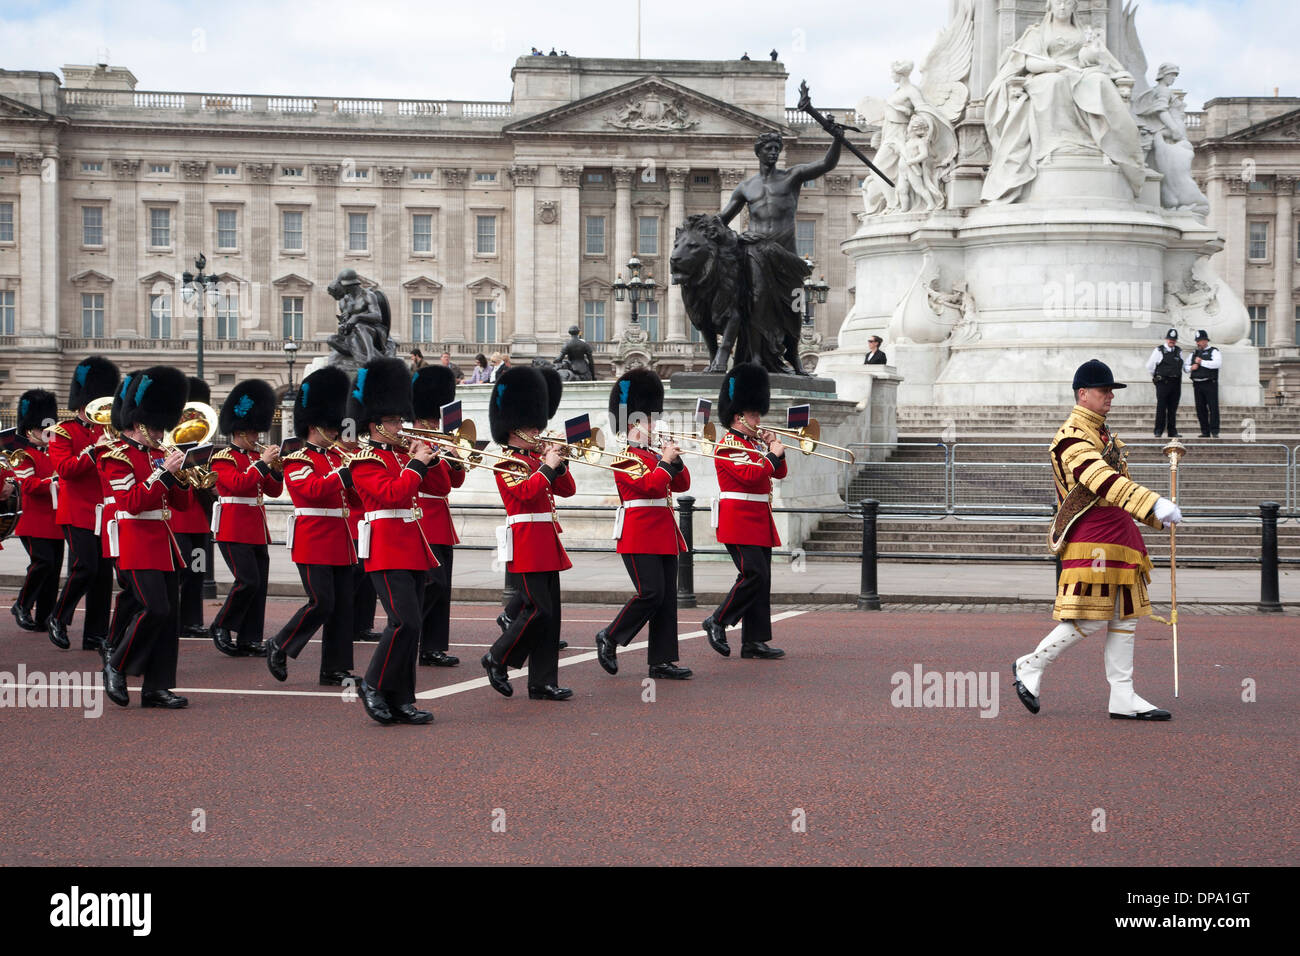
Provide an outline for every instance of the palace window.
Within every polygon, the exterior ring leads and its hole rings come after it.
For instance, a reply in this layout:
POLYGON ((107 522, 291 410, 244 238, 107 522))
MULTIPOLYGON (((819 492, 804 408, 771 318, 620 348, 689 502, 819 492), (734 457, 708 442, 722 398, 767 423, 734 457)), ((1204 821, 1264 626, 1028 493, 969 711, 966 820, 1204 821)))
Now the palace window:
POLYGON ((104 243, 104 208, 100 206, 82 206, 83 228, 83 245, 90 247, 102 247, 104 243))
POLYGON ((606 220, 604 216, 587 216, 586 221, 586 243, 585 247, 587 255, 604 255, 606 251, 605 246, 605 230, 606 220))
POLYGON ((363 168, 359 169, 350 167, 345 170, 344 181, 369 181, 369 168, 363 168))
POLYGON ((217 248, 223 250, 232 250, 237 249, 237 210, 227 209, 220 209, 216 211, 217 221, 217 248))
POLYGON ((697 174, 693 176, 693 183, 696 185, 709 185, 711 182, 711 176, 708 174, 697 174))
POLYGON ((219 293, 216 312, 217 324, 217 339, 238 339, 239 298, 238 291, 219 293))
POLYGON ((412 342, 428 343, 433 341, 433 298, 412 298, 411 303, 412 331, 412 342))
POLYGON ((815 258, 815 231, 816 223, 812 220, 797 220, 796 225, 796 253, 802 257, 815 258))
POLYGON ((81 297, 82 309, 82 336, 86 338, 102 338, 104 334, 104 293, 83 293, 81 297))
POLYGON ((495 183, 497 180, 497 176, 496 172, 476 172, 475 176, 476 182, 487 183, 495 183))
POLYGON ((348 213, 348 252, 368 252, 368 213, 348 213))
POLYGON ((1250 221, 1249 229, 1248 259, 1252 261, 1266 261, 1268 257, 1268 223, 1264 221, 1250 221))
POLYGON ((150 174, 171 174, 171 165, 167 164, 155 163, 150 165, 150 174))
POLYGON ((170 339, 172 335, 172 327, 171 298, 169 293, 150 294, 150 337, 154 339, 170 339))
POLYGON ((302 178, 304 175, 304 167, 285 166, 281 168, 280 172, 282 177, 289 178, 302 178))
POLYGON ((1259 305, 1257 306, 1248 306, 1248 310, 1250 325, 1250 343, 1257 348, 1267 345, 1267 306, 1259 305))
POLYGON ((281 223, 282 227, 282 248, 286 251, 294 251, 299 252, 303 251, 303 211, 282 211, 281 223))
POLYGON ((583 323, 583 335, 587 341, 601 342, 608 341, 606 334, 606 302, 602 300, 588 300, 584 302, 583 323))
POLYGON ((585 181, 589 184, 595 185, 605 183, 605 178, 603 172, 587 172, 585 175, 585 181))
POLYGON ((640 216, 638 220, 637 256, 656 256, 658 251, 658 218, 653 216, 640 216))
POLYGON ((416 181, 432 181, 433 177, 432 170, 411 170, 411 180, 416 181))
POLYGON ((657 300, 651 300, 638 304, 640 312, 640 323, 645 330, 650 341, 655 342, 661 341, 659 334, 659 304, 657 300))
POLYGON ((102 173, 104 168, 102 161, 81 161, 81 172, 93 172, 102 173))
POLYGON ((15 334, 16 324, 16 293, 11 290, 1 290, 0 295, 0 335, 11 336, 15 334))
POLYGON ((238 166, 234 165, 219 165, 214 168, 217 176, 235 176, 238 172, 238 166))
POLYGON ((150 208, 150 247, 155 248, 170 248, 171 244, 170 221, 170 209, 164 208, 150 208))
POLYGON ((14 204, 11 202, 4 202, 0 204, 0 242, 5 242, 10 243, 14 242, 14 204))
POLYGON ((476 255, 496 255, 496 233, 497 217, 493 215, 481 215, 476 217, 476 255))
POLYGON ((432 253, 432 214, 426 213, 420 213, 412 215, 412 251, 416 253, 432 253))
POLYGON ((475 343, 491 343, 496 342, 496 302, 491 299, 475 299, 475 343))
POLYGON ((282 316, 283 338, 287 340, 291 339, 298 340, 303 339, 304 319, 304 298, 300 296, 282 296, 282 316))

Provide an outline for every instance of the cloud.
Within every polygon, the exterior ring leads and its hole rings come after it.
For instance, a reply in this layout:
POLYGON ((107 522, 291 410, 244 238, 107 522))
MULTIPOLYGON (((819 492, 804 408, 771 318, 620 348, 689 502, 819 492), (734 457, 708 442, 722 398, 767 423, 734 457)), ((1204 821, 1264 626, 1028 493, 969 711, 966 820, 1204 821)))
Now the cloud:
MULTIPOLYGON (((220 5, 144 0, 123 4, 74 0, 56 3, 7 0, 0 22, 8 51, 5 68, 56 71, 66 63, 90 64, 105 47, 112 63, 132 69, 144 90, 434 99, 507 100, 511 94, 510 69, 532 47, 566 49, 575 56, 634 57, 636 45, 636 0, 602 4, 598 18, 589 6, 563 5, 541 9, 536 0, 496 0, 474 6, 380 1, 361 8, 352 0, 327 0, 309 5, 236 0, 220 5)), ((913 0, 904 4, 835 0, 795 5, 786 0, 704 3, 693 0, 644 0, 641 51, 646 58, 678 59, 763 58, 775 47, 788 72, 787 103, 793 106, 799 80, 807 79, 816 103, 843 108, 889 91, 888 63, 903 57, 920 63, 948 18, 949 0, 913 0)), ((1151 69, 1166 59, 1179 63, 1190 106, 1216 96, 1300 94, 1300 60, 1291 49, 1300 24, 1294 0, 1153 0, 1139 4, 1138 25, 1151 69)))

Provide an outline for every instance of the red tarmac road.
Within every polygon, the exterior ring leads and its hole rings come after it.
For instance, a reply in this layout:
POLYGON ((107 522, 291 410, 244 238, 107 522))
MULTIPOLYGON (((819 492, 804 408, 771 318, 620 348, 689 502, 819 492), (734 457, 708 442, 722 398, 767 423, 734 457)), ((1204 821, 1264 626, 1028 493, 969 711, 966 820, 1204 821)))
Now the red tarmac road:
MULTIPOLYGON (((654 702, 643 702, 645 650, 623 651, 617 678, 603 673, 590 652, 593 635, 613 608, 566 607, 567 650, 560 680, 576 692, 568 703, 528 701, 522 677, 509 701, 479 683, 482 647, 496 637, 495 606, 454 607, 455 669, 420 668, 419 690, 451 691, 423 702, 437 715, 432 727, 380 726, 367 719, 359 703, 315 685, 319 646, 313 642, 279 685, 257 659, 226 659, 208 641, 182 641, 179 683, 192 702, 184 712, 143 711, 134 678, 129 710, 103 702, 103 716, 87 720, 80 709, 11 707, 0 709, 5 784, 0 799, 0 864, 496 864, 1045 864, 1072 865, 1291 864, 1300 862, 1295 791, 1300 664, 1292 618, 1184 616, 1180 625, 1181 698, 1174 701, 1168 629, 1146 622, 1139 627, 1136 689, 1175 717, 1164 725, 1109 720, 1100 638, 1073 647, 1046 675, 1042 713, 1027 714, 1010 685, 1009 662, 1034 646, 1052 622, 1038 614, 798 612, 774 625, 774 643, 789 653, 783 662, 741 660, 734 630, 732 658, 722 659, 699 637, 682 642, 682 662, 696 671, 694 681, 657 681, 654 702), (997 673, 997 715, 983 719, 978 708, 901 708, 891 705, 891 674, 924 670, 997 673), (1257 702, 1242 701, 1246 679, 1256 682, 1257 702), (207 832, 193 832, 196 809, 202 811, 207 832), (199 688, 273 693, 198 693, 199 688)), ((79 618, 67 653, 14 626, 7 610, 11 591, 0 603, 0 674, 95 670, 98 655, 79 651, 79 618)), ((293 612, 292 601, 270 601, 268 635, 293 612)), ((682 634, 696 634, 703 609, 681 612, 682 634)), ((357 645, 358 668, 368 660, 372 645, 357 645)))

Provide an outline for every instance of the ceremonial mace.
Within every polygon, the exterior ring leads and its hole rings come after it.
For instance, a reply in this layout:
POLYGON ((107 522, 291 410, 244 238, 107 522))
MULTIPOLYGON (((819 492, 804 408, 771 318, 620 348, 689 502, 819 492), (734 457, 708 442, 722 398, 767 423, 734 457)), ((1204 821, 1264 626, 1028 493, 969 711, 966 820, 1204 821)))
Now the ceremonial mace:
MULTIPOLYGON (((1169 622, 1173 635, 1174 695, 1176 699, 1179 695, 1179 678, 1178 655, 1176 582, 1176 524, 1171 523, 1169 530, 1170 536, 1171 609, 1171 613, 1169 622)), ((1170 440, 1161 450, 1169 458, 1170 467, 1171 501, 1177 504, 1177 472, 1179 460, 1186 454, 1188 448, 1175 438, 1170 440)))

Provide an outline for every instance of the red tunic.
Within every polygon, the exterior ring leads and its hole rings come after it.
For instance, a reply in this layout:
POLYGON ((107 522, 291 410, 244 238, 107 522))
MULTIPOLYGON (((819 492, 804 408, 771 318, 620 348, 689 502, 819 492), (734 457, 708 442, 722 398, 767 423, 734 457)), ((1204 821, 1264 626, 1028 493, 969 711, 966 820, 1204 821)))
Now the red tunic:
POLYGON ((96 464, 95 443, 102 432, 102 427, 76 419, 54 426, 48 452, 59 481, 59 499, 56 511, 57 524, 89 529, 94 529, 96 508, 102 499, 102 489, 96 464))
POLYGON ((108 527, 108 535, 116 537, 118 544, 118 566, 124 570, 177 570, 183 567, 185 560, 167 523, 172 503, 181 503, 193 493, 161 469, 162 451, 147 448, 127 439, 102 454, 102 467, 116 502, 116 512, 108 527))
POLYGON ((263 501, 264 497, 278 497, 283 491, 283 481, 257 456, 232 445, 212 455, 210 466, 217 475, 216 490, 218 498, 213 517, 215 540, 219 542, 257 544, 267 544, 271 541, 263 501))
POLYGON ((14 467, 14 475, 22 495, 22 514, 14 531, 17 536, 61 540, 64 534, 56 521, 53 496, 57 494, 57 478, 50 458, 45 450, 30 445, 19 452, 14 467))
POLYGON ((717 539, 720 543, 779 547, 781 543, 772 515, 770 499, 773 479, 781 479, 787 476, 786 459, 764 452, 759 443, 732 429, 723 435, 715 452, 720 456, 714 461, 721 494, 717 503, 717 539), (755 500, 725 497, 732 494, 757 496, 755 500))
POLYGON ((291 557, 295 563, 334 566, 354 564, 357 559, 349 526, 350 512, 347 501, 346 480, 326 450, 308 443, 302 450, 285 458, 284 480, 295 509, 292 527, 291 557), (297 514, 302 509, 313 511, 329 511, 330 515, 297 514))
POLYGON ((528 465, 532 472, 528 478, 509 477, 498 471, 496 475, 497 486, 507 513, 507 525, 512 536, 513 556, 506 568, 512 573, 566 570, 572 567, 558 535, 562 532, 555 510, 553 496, 570 497, 576 493, 576 484, 564 463, 559 473, 550 478, 541 467, 541 459, 531 452, 511 447, 506 450, 528 465), (528 514, 548 515, 551 520, 510 522, 511 517, 528 514))
POLYGON ((447 499, 450 489, 461 487, 465 480, 465 471, 459 467, 452 467, 445 458, 439 458, 431 465, 417 494, 417 503, 423 513, 420 523, 426 539, 430 544, 453 545, 460 543, 454 528, 447 499))
POLYGON ((383 444, 373 444, 370 448, 353 458, 351 469, 353 482, 362 502, 366 522, 359 531, 360 542, 364 551, 367 526, 369 535, 369 553, 363 560, 366 572, 402 569, 425 571, 439 566, 422 532, 414 498, 424 480, 426 466, 402 452, 383 444))
POLYGON ((616 551, 621 554, 676 554, 688 550, 680 531, 672 505, 671 494, 684 492, 690 489, 690 474, 682 461, 680 471, 661 461, 658 455, 641 446, 631 445, 627 452, 645 463, 649 470, 642 478, 634 479, 621 470, 615 474, 616 488, 624 508, 616 551), (663 500, 663 505, 626 507, 629 501, 663 500))
POLYGON ((116 558, 117 554, 113 550, 113 544, 107 532, 109 523, 117 511, 116 498, 104 468, 105 455, 110 451, 125 446, 121 438, 100 450, 96 457, 96 465, 101 488, 102 504, 99 509, 94 530, 101 541, 101 555, 107 558, 116 558))

